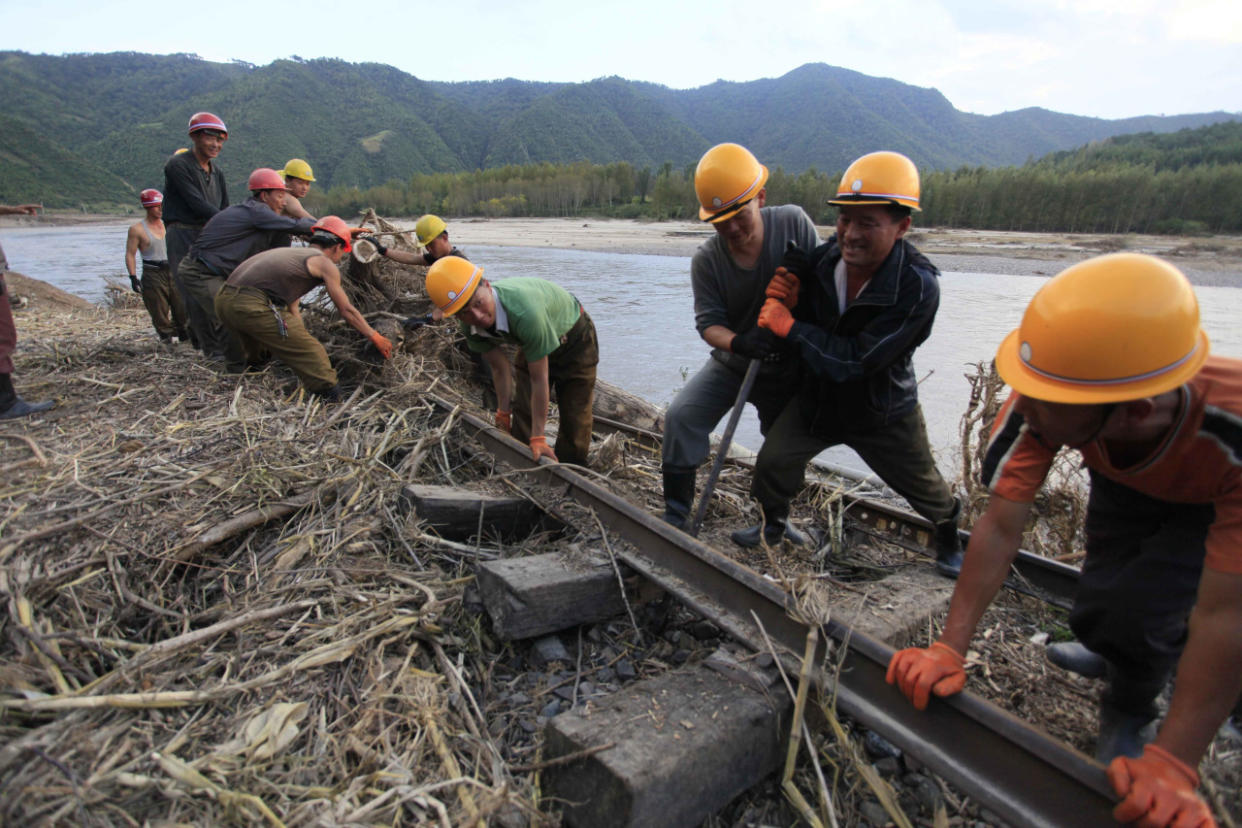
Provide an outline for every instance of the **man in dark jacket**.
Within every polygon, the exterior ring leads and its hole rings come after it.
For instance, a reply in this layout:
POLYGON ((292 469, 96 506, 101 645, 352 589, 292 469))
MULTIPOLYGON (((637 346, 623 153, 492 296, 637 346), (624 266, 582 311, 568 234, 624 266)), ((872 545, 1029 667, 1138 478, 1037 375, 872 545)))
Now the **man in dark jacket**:
POLYGON ((207 358, 224 360, 227 335, 216 314, 214 301, 217 294, 236 267, 251 256, 276 246, 276 239, 283 234, 310 236, 315 220, 311 218, 293 219, 281 214, 286 192, 284 178, 272 168, 259 168, 252 172, 248 182, 252 195, 245 201, 222 210, 208 222, 191 248, 179 265, 179 272, 188 297, 187 310, 193 305, 200 315, 202 328, 199 332, 199 344, 207 358))
POLYGON ((768 288, 757 324, 798 347, 804 373, 797 396, 787 405, 773 425, 758 456, 752 491, 764 511, 763 524, 733 534, 733 540, 743 547, 778 541, 784 533, 790 502, 802 485, 805 466, 816 454, 836 444, 848 445, 920 514, 932 522, 938 570, 951 577, 960 570, 961 548, 957 528, 959 505, 934 464, 918 399, 911 354, 929 336, 939 301, 938 270, 903 237, 911 225, 911 210, 918 210, 919 180, 914 163, 899 153, 877 152, 860 157, 847 170, 831 204, 838 206, 837 235, 811 253, 809 264, 794 275, 780 268, 768 288))
POLYGON ((215 161, 228 137, 227 127, 219 117, 207 112, 197 112, 190 118, 188 129, 192 144, 191 151, 179 151, 169 158, 164 168, 165 178, 163 213, 166 230, 168 261, 174 284, 186 308, 189 332, 195 345, 202 348, 198 330, 204 323, 201 312, 192 306, 179 274, 179 265, 206 223, 218 212, 229 205, 223 172, 215 161))

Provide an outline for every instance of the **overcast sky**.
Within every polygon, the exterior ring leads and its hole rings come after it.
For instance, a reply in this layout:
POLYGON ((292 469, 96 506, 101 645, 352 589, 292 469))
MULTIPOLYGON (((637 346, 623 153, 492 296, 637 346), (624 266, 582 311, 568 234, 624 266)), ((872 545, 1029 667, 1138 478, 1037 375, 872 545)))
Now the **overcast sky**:
POLYGON ((0 0, 0 48, 46 53, 132 51, 159 53, 189 52, 214 60, 238 59, 258 64, 293 55, 386 63, 426 80, 486 80, 507 77, 545 81, 580 81, 611 75, 689 89, 719 80, 743 81, 779 76, 807 62, 821 62, 941 91, 958 109, 987 115, 1035 105, 1062 112, 1111 118, 1221 110, 1242 112, 1242 0, 874 0, 757 0, 593 2, 589 0, 473 0, 378 3, 311 2, 270 4, 257 0, 234 0, 166 5, 118 0, 66 0, 50 5, 0 0))

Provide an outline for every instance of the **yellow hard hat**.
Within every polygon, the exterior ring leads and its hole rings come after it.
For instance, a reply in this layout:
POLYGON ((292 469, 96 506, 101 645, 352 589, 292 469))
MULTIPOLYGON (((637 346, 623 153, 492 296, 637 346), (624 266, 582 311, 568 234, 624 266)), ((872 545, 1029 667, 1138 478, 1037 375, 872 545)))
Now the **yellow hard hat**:
POLYGON ((1196 374, 1209 354, 1209 339, 1200 326, 1198 303, 1189 281, 1176 267, 1155 257, 1141 254, 1121 253, 1097 257, 1075 264, 1045 284, 1030 301, 1020 326, 1003 341, 996 355, 996 368, 1006 383, 1024 396, 1048 402, 1082 404, 1120 402, 1154 396, 1177 387, 1196 374))
POLYGON ((426 214, 419 218, 415 226, 417 240, 420 246, 425 246, 446 230, 446 223, 439 217, 432 214, 426 214))
POLYGON ((426 290, 429 297, 446 317, 453 316, 468 303, 481 283, 483 268, 476 265, 461 257, 449 255, 441 258, 431 265, 426 276, 426 290))
POLYGON ((295 178, 311 182, 315 182, 311 166, 304 160, 297 158, 289 160, 281 172, 286 178, 295 178))
POLYGON ((734 215, 746 204, 757 196, 768 180, 769 172, 746 147, 733 143, 722 143, 711 148, 701 158, 696 169, 694 183, 697 196, 700 203, 700 218, 704 221, 715 223, 726 220, 734 215))
POLYGON ((827 202, 832 205, 841 206, 887 204, 896 204, 920 211, 920 182, 917 168, 909 158, 897 152, 881 151, 867 154, 855 160, 847 169, 841 179, 836 197, 827 202))

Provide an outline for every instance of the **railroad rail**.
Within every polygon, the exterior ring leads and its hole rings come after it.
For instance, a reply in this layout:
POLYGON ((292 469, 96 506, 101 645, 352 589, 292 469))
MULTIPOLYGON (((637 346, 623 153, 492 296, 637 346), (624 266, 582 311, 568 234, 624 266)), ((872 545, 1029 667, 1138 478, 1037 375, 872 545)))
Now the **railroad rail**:
MULTIPOLYGON (((867 527, 874 536, 916 551, 927 552, 932 528, 929 522, 914 513, 878 500, 844 493, 842 497, 846 504, 846 514, 857 524, 867 527)), ((1067 610, 1072 606, 1079 573, 1075 567, 1020 549, 1005 585, 1008 589, 1035 597, 1051 605, 1067 610)), ((595 421, 600 430, 623 433, 658 449, 661 439, 660 433, 596 415, 595 421)), ((843 469, 816 464, 819 472, 862 482, 871 482, 864 478, 852 475, 843 469)), ((753 463, 737 459, 740 464, 753 467, 753 463)), ((963 543, 969 538, 969 533, 962 530, 963 543)), ((811 485, 822 485, 822 481, 812 480, 811 485)))
MULTIPOLYGON (((814 681, 824 691, 835 695, 837 708, 895 744, 1014 826, 1069 828, 1109 824, 1115 799, 1101 765, 970 692, 933 701, 925 712, 916 711, 898 690, 883 681, 893 648, 832 621, 824 629, 837 648, 841 664, 838 672, 813 671, 814 681)), ((764 635, 777 644, 791 664, 802 655, 810 627, 789 614, 789 596, 775 584, 570 469, 552 465, 533 472, 564 486, 568 496, 594 511, 602 522, 631 545, 616 552, 628 565, 750 647, 765 650, 764 635)), ((533 468, 528 448, 476 416, 458 411, 461 429, 478 440, 490 454, 515 467, 533 468)), ((447 415, 455 405, 428 395, 447 415)), ((825 643, 821 643, 814 662, 823 661, 825 643)))

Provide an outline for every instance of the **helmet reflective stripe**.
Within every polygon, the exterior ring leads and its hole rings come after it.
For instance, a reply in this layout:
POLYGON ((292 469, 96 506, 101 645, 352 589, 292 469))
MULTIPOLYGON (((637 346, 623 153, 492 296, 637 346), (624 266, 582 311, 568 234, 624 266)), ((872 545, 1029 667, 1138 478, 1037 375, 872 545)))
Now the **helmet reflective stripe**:
POLYGON ((723 212, 740 203, 750 200, 760 184, 763 176, 761 171, 746 189, 745 191, 727 202, 722 203, 719 197, 713 198, 712 205, 718 212, 723 212))
POLYGON ((912 201, 916 204, 920 201, 917 197, 906 194, 875 192, 865 192, 864 191, 844 191, 837 193, 836 199, 844 201, 849 200, 874 199, 881 199, 895 202, 899 199, 912 201))
POLYGON ((459 291, 448 290, 447 295, 447 302, 438 306, 443 313, 449 313, 449 309, 462 297, 471 297, 477 288, 482 273, 482 269, 476 266, 465 283, 459 291))
POLYGON ((1194 358, 1200 349, 1199 342, 1190 351, 1173 363, 1154 370, 1126 377, 1097 379, 1085 379, 1060 375, 1042 370, 1031 362, 1031 348, 1029 343, 1023 342, 1019 350, 1019 357, 1024 367, 1036 374, 1047 379, 1087 387, 1097 387, 1126 384, 1155 378, 1175 370, 1194 358))

